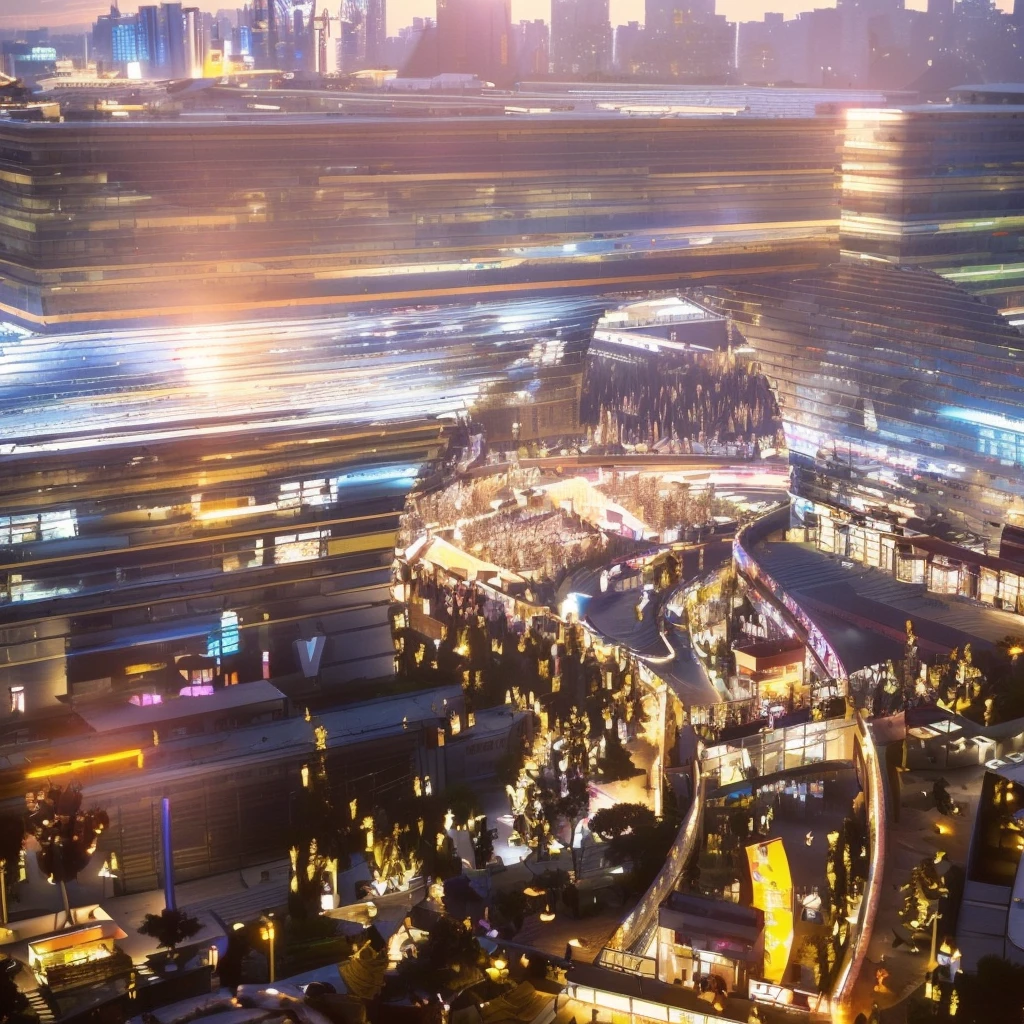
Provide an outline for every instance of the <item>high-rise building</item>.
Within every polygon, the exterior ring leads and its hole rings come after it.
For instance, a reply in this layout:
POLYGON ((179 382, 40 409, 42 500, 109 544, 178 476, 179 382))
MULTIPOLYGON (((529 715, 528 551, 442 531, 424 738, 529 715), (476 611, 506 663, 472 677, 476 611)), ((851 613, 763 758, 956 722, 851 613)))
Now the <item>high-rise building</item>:
POLYGON ((169 2, 162 4, 161 13, 166 33, 168 58, 167 67, 169 77, 177 79, 188 77, 188 66, 185 33, 185 17, 181 2, 169 2))
POLYGON ((549 70, 550 36, 548 24, 539 18, 532 21, 521 21, 515 31, 517 66, 517 72, 520 78, 527 78, 547 75, 549 70))
POLYGON ((146 72, 151 77, 162 77, 168 64, 168 52, 166 26, 165 20, 161 16, 161 9, 155 5, 140 6, 138 13, 139 33, 146 52, 146 72))
POLYGON ((1024 106, 1006 102, 1014 97, 997 86, 965 87, 961 95, 976 102, 876 110, 849 110, 843 150, 841 241, 843 250, 882 258, 904 265, 925 267, 959 283, 1000 308, 1024 307, 1024 228, 1020 212, 1024 207, 1024 180, 1019 159, 1024 145, 1024 106))
POLYGON ((806 525, 815 525, 817 546, 869 565, 913 573, 915 561, 899 526, 962 546, 955 573, 957 588, 947 592, 979 597, 978 560, 969 578, 970 551, 997 553, 1001 542, 1019 538, 1024 525, 1024 434, 1019 414, 1024 395, 1020 333, 994 310, 951 282, 923 270, 852 259, 825 270, 786 276, 770 283, 754 279, 717 289, 720 305, 752 348, 778 396, 791 462, 795 512, 806 525))
POLYGON ((204 27, 204 22, 201 11, 195 7, 183 8, 186 77, 200 79, 203 75, 206 51, 204 27))
POLYGON ((44 133, 0 122, 0 173, 0 207, 16 205, 25 212, 5 229, 7 265, 0 286, 4 314, 43 330, 89 324, 152 321, 243 309, 265 317, 285 308, 343 309, 354 302, 398 291, 433 301, 447 290, 474 286, 497 293, 508 287, 644 287, 644 283, 824 263, 838 255, 837 122, 834 117, 635 119, 608 112, 510 121, 502 103, 496 116, 371 122, 360 118, 274 119, 257 127, 224 120, 106 124, 66 122, 44 133), (73 172, 83 181, 72 193, 63 185, 73 172), (112 203, 127 213, 111 219, 112 203))
POLYGON ((107 67, 117 69, 124 73, 130 70, 134 77, 144 70, 148 73, 157 68, 160 54, 166 52, 157 15, 157 9, 153 7, 142 7, 137 14, 124 14, 113 4, 109 13, 98 18, 92 29, 92 51, 94 59, 107 67))
POLYGON ((646 21, 644 35, 644 71, 649 74, 697 82, 723 81, 735 63, 735 30, 723 16, 715 15, 715 0, 645 0, 646 21))
POLYGON ((2 64, 3 71, 12 78, 22 78, 29 86, 39 77, 52 75, 57 66, 58 54, 57 48, 46 41, 34 44, 27 41, 5 40, 0 47, 3 59, 2 64))
POLYGON ((629 74, 635 73, 642 60, 642 51, 644 39, 644 28, 636 21, 632 21, 625 25, 620 25, 615 29, 614 44, 614 65, 619 71, 629 74))
POLYGON ((250 53, 257 68, 268 68, 272 66, 275 56, 271 27, 271 20, 272 0, 253 0, 252 6, 248 10, 248 25, 250 33, 250 53))
POLYGON ((342 0, 340 30, 341 70, 346 73, 362 68, 366 65, 367 57, 369 16, 368 0, 342 0))
POLYGON ((653 38, 670 36, 678 29, 691 22, 708 20, 715 15, 715 0, 645 0, 645 30, 653 38))
POLYGON ((314 21, 316 14, 316 0, 270 0, 271 35, 274 43, 274 58, 279 69, 289 71, 313 71, 315 63, 315 41, 314 21))
POLYGON ((385 43, 387 36, 387 17, 386 0, 367 0, 366 11, 366 48, 365 57, 367 66, 373 67, 382 64, 385 43))
POLYGON ((515 76, 511 15, 511 0, 437 0, 436 57, 437 62, 436 73, 470 74, 499 85, 509 84, 515 76))
POLYGON ((553 72, 558 75, 584 76, 610 71, 612 62, 612 34, 609 16, 609 0, 551 0, 551 62, 553 72))
POLYGON ((112 21, 111 28, 111 52, 112 62, 116 65, 124 66, 141 62, 143 58, 139 46, 140 39, 138 17, 129 15, 112 21))

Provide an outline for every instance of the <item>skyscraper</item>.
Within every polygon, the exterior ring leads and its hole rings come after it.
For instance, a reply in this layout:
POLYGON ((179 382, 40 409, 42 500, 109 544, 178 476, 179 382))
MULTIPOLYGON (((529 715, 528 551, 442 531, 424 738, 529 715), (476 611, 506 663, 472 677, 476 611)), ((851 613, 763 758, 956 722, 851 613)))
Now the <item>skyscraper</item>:
POLYGON ((515 69, 512 52, 511 13, 511 0, 437 0, 437 73, 471 74, 500 85, 510 83, 514 77, 515 69))
POLYGON ((109 13, 98 17, 92 28, 92 47, 95 58, 106 65, 119 66, 122 70, 129 64, 149 60, 147 46, 141 27, 140 15, 122 15, 116 4, 112 4, 109 13))
POLYGON ((550 34, 548 25, 541 18, 530 21, 521 21, 516 30, 516 52, 518 73, 520 77, 533 77, 547 75, 549 70, 550 44, 550 34))
POLYGON ((371 67, 378 65, 382 62, 384 44, 387 37, 386 18, 386 0, 367 0, 366 51, 366 64, 371 67))
POLYGON ((616 28, 614 38, 614 63, 617 69, 630 74, 634 73, 641 59, 644 36, 644 31, 637 21, 632 21, 625 25, 620 25, 616 28))
POLYGON ((609 16, 609 0, 552 0, 551 47, 552 66, 555 74, 586 75, 610 70, 612 61, 612 34, 609 16))
POLYGON ((267 68, 272 66, 275 54, 271 28, 271 20, 272 0, 254 0, 248 14, 249 20, 251 55, 257 68, 267 68))
POLYGON ((167 36, 159 7, 155 5, 140 6, 138 13, 139 34, 146 53, 145 60, 148 74, 152 77, 159 77, 164 74, 168 61, 167 36))
POLYGON ((186 77, 187 60, 185 38, 185 19, 181 2, 171 2, 162 4, 161 13, 166 33, 168 58, 167 67, 169 78, 182 78, 186 77))
POLYGON ((315 61, 314 21, 316 14, 316 0, 270 0, 271 37, 274 44, 273 58, 280 69, 290 71, 304 71, 313 69, 315 61))
POLYGON ((715 16, 715 0, 645 0, 645 28, 649 37, 663 37, 670 36, 690 22, 709 20, 715 16))
POLYGON ((347 73, 365 66, 367 54, 368 32, 368 0, 342 0, 341 9, 341 70, 347 73))
POLYGON ((204 27, 202 13, 197 7, 183 8, 184 25, 185 77, 198 78, 203 76, 205 56, 205 48, 204 27))

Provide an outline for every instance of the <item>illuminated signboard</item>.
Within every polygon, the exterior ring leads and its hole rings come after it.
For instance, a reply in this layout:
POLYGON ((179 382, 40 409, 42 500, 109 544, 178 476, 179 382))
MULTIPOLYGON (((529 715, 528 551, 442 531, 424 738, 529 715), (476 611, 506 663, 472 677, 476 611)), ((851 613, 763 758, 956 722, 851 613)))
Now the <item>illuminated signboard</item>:
POLYGON ((776 838, 768 842, 750 845, 746 849, 753 887, 753 906, 763 911, 765 919, 765 959, 764 972, 765 980, 777 983, 783 980, 791 952, 794 931, 793 914, 793 889, 790 869, 782 838, 776 838))

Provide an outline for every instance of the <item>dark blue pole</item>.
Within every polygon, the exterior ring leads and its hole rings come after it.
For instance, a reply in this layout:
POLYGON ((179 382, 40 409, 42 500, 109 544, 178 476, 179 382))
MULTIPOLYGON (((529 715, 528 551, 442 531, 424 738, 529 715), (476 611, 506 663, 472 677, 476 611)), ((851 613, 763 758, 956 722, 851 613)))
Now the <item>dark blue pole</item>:
POLYGON ((176 909, 173 867, 171 815, 170 798, 163 797, 161 803, 162 849, 164 873, 164 880, 165 902, 166 908, 172 910, 176 909))

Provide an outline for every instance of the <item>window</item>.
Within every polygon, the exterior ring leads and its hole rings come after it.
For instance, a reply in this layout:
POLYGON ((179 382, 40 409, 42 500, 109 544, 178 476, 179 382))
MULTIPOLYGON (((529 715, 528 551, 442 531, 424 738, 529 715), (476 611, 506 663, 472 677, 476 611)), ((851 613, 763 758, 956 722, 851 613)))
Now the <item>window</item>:
POLYGON ((10 707, 11 713, 24 713, 25 709, 25 699, 24 686, 15 686, 10 688, 9 692, 10 696, 10 707))

